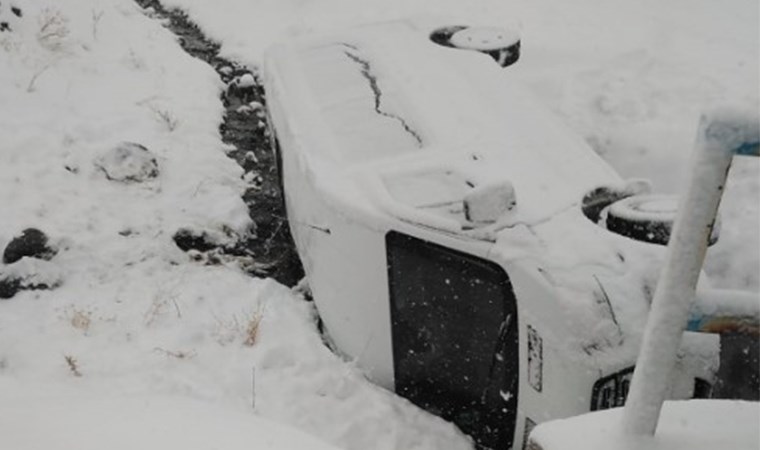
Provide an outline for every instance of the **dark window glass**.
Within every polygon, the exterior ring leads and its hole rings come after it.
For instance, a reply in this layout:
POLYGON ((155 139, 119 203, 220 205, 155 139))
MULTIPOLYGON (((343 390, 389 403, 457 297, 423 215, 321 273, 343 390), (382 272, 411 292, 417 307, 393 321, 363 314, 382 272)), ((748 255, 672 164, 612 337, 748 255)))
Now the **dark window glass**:
POLYGON ((512 443, 516 417, 519 367, 517 313, 514 294, 507 275, 500 266, 488 261, 435 244, 391 231, 386 237, 391 303, 392 334, 396 391, 419 406, 456 424, 476 441, 480 449, 509 449, 512 443))

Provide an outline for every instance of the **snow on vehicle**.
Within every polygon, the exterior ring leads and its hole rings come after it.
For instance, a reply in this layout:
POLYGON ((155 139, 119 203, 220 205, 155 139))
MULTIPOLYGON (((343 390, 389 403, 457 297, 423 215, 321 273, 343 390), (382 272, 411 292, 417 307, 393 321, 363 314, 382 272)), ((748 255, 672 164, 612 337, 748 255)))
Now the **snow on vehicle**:
MULTIPOLYGON (((757 113, 726 108, 721 108, 704 115, 700 124, 691 171, 671 236, 667 260, 663 267, 648 319, 626 407, 540 424, 530 436, 528 444, 529 450, 616 449, 646 448, 651 449, 704 449, 725 448, 753 450, 760 446, 760 434, 756 426, 760 421, 760 403, 719 400, 665 401, 665 390, 683 332, 693 320, 694 312, 704 308, 695 292, 700 273, 731 163, 735 155, 760 156, 760 123, 757 113)), ((754 338, 756 347, 760 317, 760 306, 757 301, 726 290, 712 304, 714 309, 727 308, 731 311, 715 314, 724 316, 717 323, 731 323, 730 332, 754 338)))
POLYGON ((760 432, 757 425, 760 421, 760 405, 756 402, 729 400, 690 400, 686 401, 667 401, 664 406, 657 436, 630 435, 621 431, 622 409, 617 408, 544 423, 537 427, 528 445, 528 450, 628 450, 635 449, 658 450, 712 450, 720 448, 735 450, 755 450, 760 447, 760 432))
MULTIPOLYGON (((537 104, 500 64, 508 60, 487 45, 472 49, 463 43, 477 31, 441 44, 435 30, 452 28, 402 21, 360 27, 333 34, 298 38, 269 49, 263 71, 274 148, 283 184, 289 223, 322 321, 337 350, 357 361, 371 379, 461 427, 483 449, 520 449, 535 423, 619 405, 624 402, 665 247, 675 205, 660 198, 630 201, 610 214, 610 205, 649 192, 646 181, 624 181, 584 141, 537 104)), ((718 361, 718 337, 687 332, 674 375, 673 399, 708 396, 718 361)), ((520 42, 500 36, 493 39, 508 46, 520 42)))

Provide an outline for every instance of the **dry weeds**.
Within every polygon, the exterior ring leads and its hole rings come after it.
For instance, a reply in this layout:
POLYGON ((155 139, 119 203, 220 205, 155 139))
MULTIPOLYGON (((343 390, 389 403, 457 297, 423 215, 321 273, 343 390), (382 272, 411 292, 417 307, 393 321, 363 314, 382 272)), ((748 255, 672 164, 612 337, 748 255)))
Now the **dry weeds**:
POLYGON ((251 347, 255 345, 258 339, 261 323, 264 316, 264 308, 260 306, 258 309, 250 313, 244 314, 242 316, 234 315, 227 319, 216 317, 216 328, 214 332, 217 342, 221 345, 226 345, 239 340, 244 346, 251 347))
POLYGON ((73 356, 69 355, 64 355, 65 360, 71 373, 76 377, 82 377, 82 374, 79 369, 79 365, 78 362, 73 356))
POLYGON ((168 357, 172 357, 180 360, 193 358, 197 354, 194 350, 186 351, 181 350, 175 351, 169 350, 159 347, 155 347, 153 351, 163 354, 168 357))

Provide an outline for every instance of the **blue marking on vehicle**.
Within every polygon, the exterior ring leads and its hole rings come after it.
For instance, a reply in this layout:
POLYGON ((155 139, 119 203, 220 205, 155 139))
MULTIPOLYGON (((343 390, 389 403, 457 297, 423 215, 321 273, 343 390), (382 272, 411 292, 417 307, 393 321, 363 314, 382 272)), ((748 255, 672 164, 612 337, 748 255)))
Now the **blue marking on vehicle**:
POLYGON ((757 142, 745 142, 735 150, 735 154, 739 155, 750 156, 760 156, 760 142, 756 141, 757 142))

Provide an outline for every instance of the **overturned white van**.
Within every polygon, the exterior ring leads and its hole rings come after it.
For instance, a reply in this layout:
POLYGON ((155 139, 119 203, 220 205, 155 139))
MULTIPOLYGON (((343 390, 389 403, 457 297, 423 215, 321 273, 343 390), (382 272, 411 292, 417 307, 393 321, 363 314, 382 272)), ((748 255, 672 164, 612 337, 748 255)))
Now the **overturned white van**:
MULTIPOLYGON (((645 181, 626 182, 579 138, 538 105, 503 67, 514 61, 520 42, 489 28, 482 46, 466 43, 484 34, 451 23, 432 26, 402 21, 351 29, 341 33, 296 39, 269 49, 263 71, 272 136, 284 189, 289 222, 321 318, 336 349, 357 361, 371 379, 456 424, 483 449, 520 449, 535 423, 622 404, 624 400, 663 255, 675 206, 666 199, 648 195, 645 181)), ((673 398, 708 396, 717 366, 718 340, 715 335, 686 333, 672 391, 673 398)))

